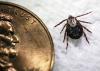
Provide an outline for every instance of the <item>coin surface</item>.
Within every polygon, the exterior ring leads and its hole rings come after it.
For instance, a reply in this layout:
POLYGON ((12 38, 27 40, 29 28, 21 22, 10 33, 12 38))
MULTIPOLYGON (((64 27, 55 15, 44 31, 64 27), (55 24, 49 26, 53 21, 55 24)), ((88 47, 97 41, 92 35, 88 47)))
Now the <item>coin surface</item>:
POLYGON ((19 39, 19 43, 16 46, 16 50, 18 51, 18 55, 15 60, 12 60, 13 63, 16 69, 16 70, 21 71, 51 71, 52 69, 52 68, 54 61, 54 52, 53 43, 52 39, 48 30, 42 21, 33 13, 27 9, 15 4, 7 2, 0 2, 0 13, 7 14, 11 15, 13 18, 13 20, 14 24, 12 24, 14 27, 16 31, 16 35, 17 35, 19 39))

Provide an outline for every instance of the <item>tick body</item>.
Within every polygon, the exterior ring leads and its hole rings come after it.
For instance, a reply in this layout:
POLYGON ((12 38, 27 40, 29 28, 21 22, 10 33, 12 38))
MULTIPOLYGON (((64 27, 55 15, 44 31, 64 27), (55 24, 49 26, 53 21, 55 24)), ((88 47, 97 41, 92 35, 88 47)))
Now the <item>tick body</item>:
POLYGON ((66 49, 68 46, 68 39, 69 37, 73 39, 79 39, 83 34, 85 38, 88 43, 89 43, 88 39, 84 31, 85 30, 86 30, 91 33, 92 33, 89 29, 82 25, 81 24, 81 23, 85 23, 92 24, 90 22, 82 21, 77 19, 77 18, 88 14, 92 12, 88 12, 88 13, 77 16, 76 17, 70 16, 66 19, 63 20, 58 24, 54 26, 56 27, 66 21, 66 22, 62 29, 60 33, 63 33, 61 32, 65 29, 63 42, 64 42, 66 38, 67 44, 66 49))
POLYGON ((74 27, 70 27, 70 26, 69 24, 66 30, 67 34, 67 36, 68 36, 73 39, 79 39, 83 34, 83 27, 82 29, 81 25, 77 24, 79 25, 77 25, 74 27))

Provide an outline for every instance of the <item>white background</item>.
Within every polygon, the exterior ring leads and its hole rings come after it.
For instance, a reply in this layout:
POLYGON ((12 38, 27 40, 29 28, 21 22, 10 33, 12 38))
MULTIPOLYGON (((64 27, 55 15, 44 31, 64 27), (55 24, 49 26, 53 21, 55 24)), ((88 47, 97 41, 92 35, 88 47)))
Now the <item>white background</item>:
POLYGON ((54 71, 100 71, 100 1, 98 0, 1 0, 4 1, 9 1, 23 6, 34 12, 34 13, 40 17, 45 24, 49 30, 53 39, 55 51, 55 64, 53 70, 54 71), (90 42, 90 44, 88 44, 83 36, 79 39, 77 40, 69 39, 69 45, 67 50, 65 49, 66 45, 66 41, 65 43, 61 42, 63 41, 63 37, 64 31, 61 35, 60 32, 64 24, 61 25, 55 28, 53 27, 57 24, 62 20, 66 18, 68 18, 69 15, 71 15, 75 16, 89 12, 92 11, 93 11, 92 13, 82 17, 79 18, 77 18, 82 20, 91 22, 93 24, 89 24, 83 23, 81 24, 85 26, 92 31, 92 34, 91 34, 85 30, 84 31, 86 32, 88 39, 90 42))

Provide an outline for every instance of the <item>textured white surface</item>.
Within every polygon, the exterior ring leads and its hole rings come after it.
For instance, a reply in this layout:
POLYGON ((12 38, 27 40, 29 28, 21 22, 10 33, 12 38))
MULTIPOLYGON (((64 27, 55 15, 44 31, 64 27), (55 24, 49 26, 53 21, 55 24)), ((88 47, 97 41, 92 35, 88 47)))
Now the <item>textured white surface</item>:
POLYGON ((15 3, 16 3, 25 7, 32 11, 40 17, 43 21, 49 30, 52 36, 54 42, 55 48, 55 63, 53 71, 100 71, 100 1, 98 0, 1 0, 4 1, 9 1, 15 3), (90 42, 90 44, 88 44, 83 36, 78 40, 75 40, 69 39, 69 46, 66 52, 66 49, 65 51, 66 42, 64 43, 62 42, 63 38, 64 31, 60 36, 60 31, 62 28, 64 24, 61 25, 56 28, 53 27, 60 22, 62 20, 66 18, 71 14, 71 15, 76 16, 85 13, 89 12, 90 11, 94 11, 91 14, 78 18, 85 21, 88 21, 92 23, 92 24, 81 23, 92 31, 92 34, 88 33, 85 29, 85 31, 90 42))

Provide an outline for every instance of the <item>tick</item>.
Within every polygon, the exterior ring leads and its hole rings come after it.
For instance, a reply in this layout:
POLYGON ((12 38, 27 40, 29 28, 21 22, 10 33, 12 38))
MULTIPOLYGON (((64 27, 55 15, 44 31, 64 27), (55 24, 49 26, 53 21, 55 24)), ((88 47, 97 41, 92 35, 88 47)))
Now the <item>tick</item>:
POLYGON ((83 29, 87 30, 88 32, 92 33, 89 29, 82 25, 81 23, 85 23, 92 24, 90 22, 82 21, 77 19, 77 18, 91 13, 92 12, 88 12, 88 13, 83 14, 75 17, 70 15, 67 19, 62 20, 61 22, 54 26, 55 27, 56 27, 66 21, 66 22, 62 29, 60 33, 63 33, 61 32, 65 29, 63 42, 64 42, 66 38, 67 43, 66 50, 68 46, 68 41, 69 37, 73 39, 79 39, 83 34, 85 38, 88 43, 89 43, 88 39, 86 35, 86 34, 83 29))

